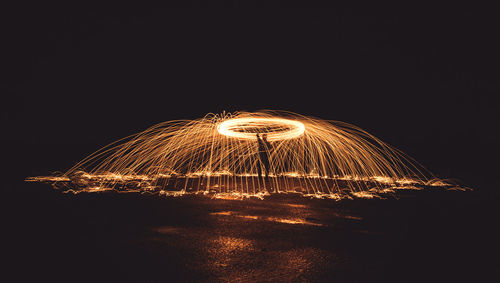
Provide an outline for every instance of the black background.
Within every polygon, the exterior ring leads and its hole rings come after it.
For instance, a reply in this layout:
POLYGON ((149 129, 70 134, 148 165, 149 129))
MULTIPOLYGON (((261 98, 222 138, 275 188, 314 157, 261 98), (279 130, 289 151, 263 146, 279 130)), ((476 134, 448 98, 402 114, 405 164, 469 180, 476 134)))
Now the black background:
MULTIPOLYGON (((58 170, 64 171, 89 154, 109 143, 163 121, 199 118, 210 112, 269 109, 286 110, 330 120, 338 120, 357 125, 413 157, 440 178, 456 178, 475 192, 421 192, 421 198, 379 201, 325 202, 328 206, 362 211, 368 220, 361 224, 372 229, 386 231, 384 236, 351 237, 352 228, 332 225, 334 234, 310 234, 302 240, 309 246, 325 242, 337 247, 331 236, 346 235, 347 242, 339 242, 349 256, 374 264, 397 282, 446 281, 480 281, 496 269, 487 255, 496 255, 497 173, 498 164, 499 78, 498 10, 488 6, 400 4, 319 2, 309 1, 185 1, 159 5, 116 3, 23 3, 0 7, 1 174, 5 175, 0 198, 2 233, 2 255, 8 263, 5 270, 19 280, 28 276, 42 282, 43 274, 66 281, 95 281, 100 271, 114 281, 121 279, 144 281, 143 273, 164 281, 165 268, 175 274, 180 263, 194 258, 159 253, 149 252, 142 233, 153 227, 178 223, 211 227, 210 220, 186 217, 183 212, 199 213, 200 208, 185 200, 139 195, 62 194, 45 185, 23 182, 27 176, 46 175, 58 170)), ((386 275, 375 278, 353 262, 353 272, 365 279, 386 282, 386 275)), ((202 200, 208 212, 221 205, 211 200, 202 200)), ((243 202, 223 202, 223 206, 248 206, 243 202)), ((303 236, 292 229, 291 238, 303 236)))
POLYGON ((306 1, 178 1, 179 3, 153 6, 121 3, 105 4, 32 3, 2 8, 1 120, 2 124, 3 172, 17 180, 58 170, 64 171, 88 154, 113 141, 163 121, 199 118, 210 112, 269 109, 286 110, 330 120, 339 120, 357 125, 412 156, 439 177, 454 178, 481 192, 494 193, 497 185, 493 181, 497 170, 496 148, 499 144, 497 95, 499 89, 498 22, 494 7, 461 5, 432 6, 370 3, 364 4, 321 3, 306 1))

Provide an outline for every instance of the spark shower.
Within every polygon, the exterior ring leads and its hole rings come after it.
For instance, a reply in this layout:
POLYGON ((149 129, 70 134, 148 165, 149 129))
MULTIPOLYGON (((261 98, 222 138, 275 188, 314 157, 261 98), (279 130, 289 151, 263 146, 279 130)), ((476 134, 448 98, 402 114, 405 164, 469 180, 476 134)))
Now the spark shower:
POLYGON ((346 197, 365 197, 370 198, 399 189, 422 189, 429 187, 460 188, 446 181, 438 179, 409 157, 358 127, 338 121, 327 121, 290 112, 265 110, 264 111, 209 114, 200 119, 168 121, 155 125, 144 131, 117 141, 95 152, 64 173, 47 176, 31 177, 26 180, 49 182, 55 187, 66 192, 98 192, 111 190, 121 192, 149 192, 167 195, 181 195, 191 193, 212 194, 217 197, 230 196, 238 197, 249 196, 263 196, 270 193, 298 193, 309 196, 339 199, 346 197), (266 136, 269 146, 259 152, 257 134, 266 136), (269 177, 260 176, 263 165, 262 155, 268 160, 269 177))

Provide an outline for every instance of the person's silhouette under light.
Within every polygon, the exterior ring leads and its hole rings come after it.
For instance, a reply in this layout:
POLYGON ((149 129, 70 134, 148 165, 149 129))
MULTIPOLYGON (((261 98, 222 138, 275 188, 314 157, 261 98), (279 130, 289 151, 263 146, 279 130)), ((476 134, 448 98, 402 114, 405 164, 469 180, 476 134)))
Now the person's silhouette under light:
POLYGON ((267 134, 265 133, 260 137, 259 133, 257 133, 258 149, 260 165, 259 163, 257 167, 259 178, 260 180, 262 177, 262 168, 260 167, 264 167, 265 173, 265 180, 268 181, 269 179, 269 170, 270 168, 269 153, 271 149, 271 145, 267 140, 267 134))

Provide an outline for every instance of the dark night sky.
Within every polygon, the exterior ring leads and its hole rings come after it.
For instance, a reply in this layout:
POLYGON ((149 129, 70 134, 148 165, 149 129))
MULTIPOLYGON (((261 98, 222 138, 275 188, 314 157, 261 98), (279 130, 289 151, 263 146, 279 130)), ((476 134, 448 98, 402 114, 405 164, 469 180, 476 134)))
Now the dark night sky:
POLYGON ((339 120, 357 125, 412 156, 440 177, 458 178, 468 185, 483 191, 493 191, 497 185, 491 180, 496 174, 495 148, 499 145, 498 125, 500 108, 496 96, 499 90, 498 16, 492 7, 449 6, 383 6, 375 2, 369 5, 349 6, 338 4, 323 5, 300 1, 227 1, 193 1, 177 5, 164 6, 108 5, 71 5, 8 7, 3 10, 2 22, 1 119, 4 128, 2 139, 8 162, 3 164, 20 178, 33 174, 47 174, 54 170, 64 170, 86 155, 106 144, 162 121, 199 118, 210 112, 268 109, 287 110, 326 119, 339 120))

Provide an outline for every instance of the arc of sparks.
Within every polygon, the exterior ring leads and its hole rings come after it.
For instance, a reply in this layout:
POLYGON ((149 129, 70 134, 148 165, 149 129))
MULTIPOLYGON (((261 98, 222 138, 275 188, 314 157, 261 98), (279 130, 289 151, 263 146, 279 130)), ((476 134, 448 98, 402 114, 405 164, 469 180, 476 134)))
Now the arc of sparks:
POLYGON ((110 189, 124 191, 156 191, 166 194, 170 191, 175 195, 188 192, 211 192, 240 196, 265 194, 272 190, 276 192, 297 192, 307 196, 325 196, 336 199, 346 196, 367 196, 374 192, 389 192, 393 189, 440 185, 447 185, 445 181, 433 182, 434 177, 420 165, 400 151, 386 144, 374 136, 355 126, 341 122, 324 120, 289 112, 265 110, 256 112, 241 112, 205 115, 202 119, 171 121, 161 123, 135 135, 125 138, 103 148, 87 157, 65 173, 53 179, 55 183, 69 182, 71 191, 101 191, 110 189), (262 150, 258 150, 257 133, 266 133, 271 146, 267 150, 269 178, 259 177, 262 169, 262 150))

